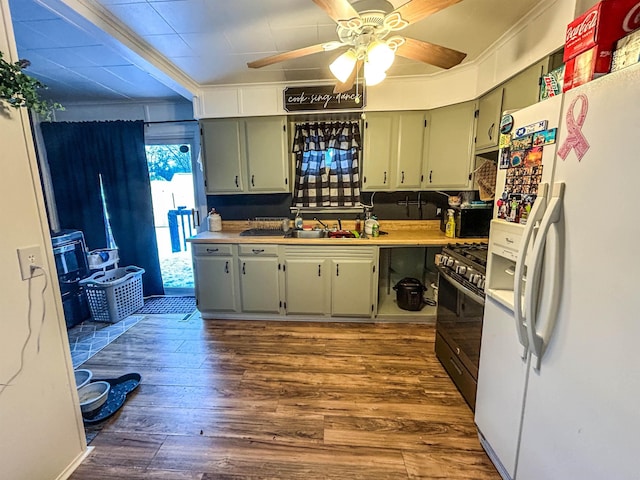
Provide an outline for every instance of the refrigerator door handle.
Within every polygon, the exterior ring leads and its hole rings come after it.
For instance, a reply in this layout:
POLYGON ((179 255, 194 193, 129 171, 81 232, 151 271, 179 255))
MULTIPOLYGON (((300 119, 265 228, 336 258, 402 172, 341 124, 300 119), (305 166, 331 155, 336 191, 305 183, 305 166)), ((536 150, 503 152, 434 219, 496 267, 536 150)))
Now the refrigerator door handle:
POLYGON ((547 310, 542 316, 537 312, 538 300, 538 291, 542 269, 542 261, 545 256, 545 249, 550 229, 553 227, 555 236, 559 237, 558 230, 558 223, 561 219, 565 184, 560 182, 553 185, 553 193, 549 205, 541 222, 539 231, 531 253, 532 262, 528 267, 528 280, 525 289, 525 310, 527 314, 527 320, 526 324, 530 350, 533 356, 534 369, 539 370, 543 356, 556 320, 560 297, 561 267, 560 242, 558 237, 553 252, 547 252, 551 255, 553 272, 551 276, 552 282, 551 288, 552 296, 549 300, 547 310), (537 318, 547 318, 546 331, 547 335, 538 332, 537 318))
POLYGON ((514 297, 513 301, 514 309, 514 315, 518 339, 523 348, 522 358, 525 359, 528 351, 529 341, 526 329, 526 322, 527 318, 526 311, 523 311, 523 295, 522 288, 524 273, 524 269, 528 254, 534 238, 534 232, 537 228, 539 223, 545 212, 548 184, 542 182, 538 188, 538 195, 531 211, 527 219, 527 221, 520 244, 514 275, 514 297))

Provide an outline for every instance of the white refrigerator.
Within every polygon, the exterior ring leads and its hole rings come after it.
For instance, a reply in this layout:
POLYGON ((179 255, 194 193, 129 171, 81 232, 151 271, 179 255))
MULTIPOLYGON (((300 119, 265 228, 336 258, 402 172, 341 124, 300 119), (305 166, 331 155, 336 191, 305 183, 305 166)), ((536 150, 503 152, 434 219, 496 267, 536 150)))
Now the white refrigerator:
MULTIPOLYGON (((547 120, 549 130, 557 123, 556 143, 545 146, 542 155, 542 173, 536 199, 523 224, 492 220, 487 269, 486 296, 475 415, 480 440, 503 478, 520 480, 587 479, 640 479, 640 287, 640 218, 635 207, 640 186, 640 65, 635 65, 514 113, 514 130, 547 120)), ((496 196, 505 188, 505 172, 499 171, 496 196)))

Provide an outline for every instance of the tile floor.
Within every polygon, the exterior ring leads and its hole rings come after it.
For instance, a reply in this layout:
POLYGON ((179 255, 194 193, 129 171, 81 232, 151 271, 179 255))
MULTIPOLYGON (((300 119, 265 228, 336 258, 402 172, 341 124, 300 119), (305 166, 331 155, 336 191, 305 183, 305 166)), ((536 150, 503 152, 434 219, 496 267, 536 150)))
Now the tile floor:
POLYGON ((116 338, 121 335, 144 318, 144 315, 136 315, 134 314, 114 324, 88 320, 80 324, 73 327, 67 331, 68 335, 73 365, 75 369, 105 347, 116 338))

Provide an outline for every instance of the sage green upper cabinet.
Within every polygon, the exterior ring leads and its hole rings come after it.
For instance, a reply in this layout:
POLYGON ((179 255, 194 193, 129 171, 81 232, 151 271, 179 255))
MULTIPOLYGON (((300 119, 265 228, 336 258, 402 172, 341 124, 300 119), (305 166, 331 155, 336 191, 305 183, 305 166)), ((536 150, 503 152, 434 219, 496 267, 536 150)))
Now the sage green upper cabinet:
POLYGON ((499 125, 502 111, 503 91, 503 87, 498 87, 479 98, 475 148, 476 152, 490 151, 488 150, 497 149, 499 138, 499 125))
POLYGON ((471 101, 431 110, 427 116, 427 126, 424 130, 424 147, 423 176, 422 189, 450 189, 467 188, 470 182, 469 178, 473 156, 473 142, 475 102, 471 101))
POLYGON ((392 161, 397 143, 397 115, 390 112, 367 113, 364 127, 364 148, 362 162, 362 190, 374 191, 381 190, 388 190, 392 187, 390 178, 392 161))
POLYGON ((425 113, 418 111, 398 112, 398 123, 396 165, 395 173, 392 184, 394 190, 398 191, 407 190, 411 191, 420 189, 421 185, 423 157, 423 144, 425 124, 425 113))
POLYGON ((247 193, 285 193, 290 191, 289 172, 289 157, 287 150, 286 117, 252 117, 251 118, 217 119, 206 119, 201 122, 201 132, 205 163, 206 194, 247 193))
POLYGON ((549 70, 554 57, 546 57, 527 68, 501 85, 480 98, 476 134, 476 152, 481 153, 497 149, 499 140, 499 124, 503 112, 517 110, 538 102, 540 77, 549 70))
POLYGON ((248 191, 258 193, 285 193, 289 191, 289 156, 287 151, 286 117, 254 117, 245 119, 247 170, 248 191))
POLYGON ((244 191, 243 177, 244 149, 244 121, 240 119, 210 119, 201 121, 201 128, 202 142, 205 161, 205 180, 207 193, 239 193, 244 191))
POLYGON ((366 191, 392 191, 415 190, 420 189, 422 167, 424 120, 424 112, 418 111, 405 111, 401 112, 380 112, 368 113, 365 125, 365 138, 362 165, 363 176, 362 189, 366 191))
POLYGON ((532 65, 508 81, 504 85, 504 92, 502 106, 502 111, 507 111, 520 109, 536 103, 539 97, 539 84, 541 76, 548 71, 550 59, 546 58, 545 59, 532 65))

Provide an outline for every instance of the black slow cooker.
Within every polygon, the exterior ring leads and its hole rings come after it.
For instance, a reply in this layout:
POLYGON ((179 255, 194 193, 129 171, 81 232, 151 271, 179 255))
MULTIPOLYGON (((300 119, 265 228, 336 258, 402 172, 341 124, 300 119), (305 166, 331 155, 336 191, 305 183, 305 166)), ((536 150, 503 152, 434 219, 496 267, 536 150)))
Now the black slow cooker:
POLYGON ((396 284, 393 288, 396 292, 396 298, 398 307, 404 310, 413 311, 420 311, 424 305, 423 294, 427 289, 418 279, 407 277, 405 277, 396 284))

